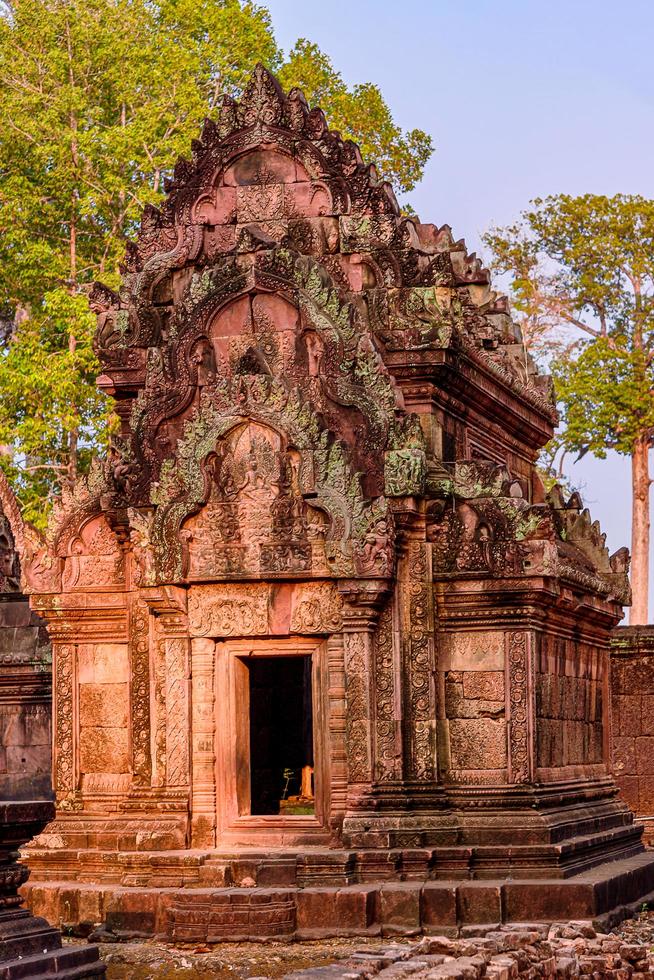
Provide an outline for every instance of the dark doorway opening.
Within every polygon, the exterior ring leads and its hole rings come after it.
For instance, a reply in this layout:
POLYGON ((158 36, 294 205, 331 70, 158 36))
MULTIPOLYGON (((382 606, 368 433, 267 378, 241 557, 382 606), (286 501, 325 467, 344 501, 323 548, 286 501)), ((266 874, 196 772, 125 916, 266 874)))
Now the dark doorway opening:
POLYGON ((312 661, 310 656, 275 656, 246 659, 249 675, 250 737, 250 811, 252 815, 281 815, 313 814, 315 810, 313 779, 312 661))

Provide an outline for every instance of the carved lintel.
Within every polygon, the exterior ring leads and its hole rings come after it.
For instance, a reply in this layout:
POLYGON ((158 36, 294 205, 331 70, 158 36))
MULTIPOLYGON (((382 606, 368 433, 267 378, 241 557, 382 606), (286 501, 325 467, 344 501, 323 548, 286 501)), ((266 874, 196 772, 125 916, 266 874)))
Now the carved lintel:
POLYGON ((201 586, 192 587, 189 598, 189 623, 191 634, 195 636, 226 637, 233 636, 266 635, 269 629, 268 620, 269 588, 266 583, 230 584, 205 588, 201 586))

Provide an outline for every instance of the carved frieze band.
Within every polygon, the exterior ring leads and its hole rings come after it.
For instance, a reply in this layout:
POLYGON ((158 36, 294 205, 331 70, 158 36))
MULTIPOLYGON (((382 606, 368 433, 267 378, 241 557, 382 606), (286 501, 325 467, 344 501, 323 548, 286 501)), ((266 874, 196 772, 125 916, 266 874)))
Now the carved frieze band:
POLYGON ((514 783, 529 783, 531 776, 529 727, 530 719, 529 701, 530 697, 530 646, 528 633, 515 631, 507 635, 507 660, 509 712, 509 779, 514 783))
POLYGON ((293 587, 286 610, 276 613, 273 587, 265 583, 251 583, 239 585, 196 586, 190 590, 188 607, 190 628, 193 635, 210 637, 265 636, 272 632, 281 633, 311 634, 320 633, 328 634, 340 631, 342 624, 341 600, 335 584, 331 582, 301 583, 293 587))
POLYGON ((301 634, 326 633, 339 632, 342 627, 342 603, 335 584, 331 582, 305 583, 298 587, 294 592, 290 624, 290 632, 301 634))
POLYGON ((152 762, 150 744, 150 677, 149 648, 150 614, 146 603, 140 599, 133 599, 130 610, 130 663, 132 746, 132 767, 134 783, 141 786, 150 785, 152 774, 152 762))
POLYGON ((250 584, 242 586, 201 590, 195 589, 190 590, 188 607, 190 628, 193 635, 224 637, 246 635, 266 635, 268 631, 268 597, 269 587, 265 584, 250 584))
POLYGON ((347 710, 346 730, 349 783, 363 783, 370 782, 372 778, 370 735, 371 718, 370 705, 370 650, 372 635, 365 632, 345 632, 344 637, 344 646, 347 710))
POLYGON ((409 715, 407 727, 409 750, 409 775, 417 780, 432 781, 436 778, 435 755, 435 731, 436 715, 434 674, 435 666, 433 612, 432 604, 433 600, 429 579, 428 545, 419 541, 413 541, 409 545, 406 561, 408 572, 408 633, 405 646, 405 674, 408 686, 406 705, 409 715))

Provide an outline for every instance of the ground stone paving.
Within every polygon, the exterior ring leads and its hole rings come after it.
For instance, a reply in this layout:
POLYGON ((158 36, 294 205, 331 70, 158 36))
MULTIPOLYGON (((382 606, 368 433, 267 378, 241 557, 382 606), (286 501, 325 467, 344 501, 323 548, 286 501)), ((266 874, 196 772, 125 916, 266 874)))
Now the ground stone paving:
POLYGON ((211 947, 175 947, 154 942, 103 944, 101 950, 109 980, 172 980, 186 977, 195 980, 276 980, 283 977, 287 980, 435 980, 442 978, 449 980, 511 980, 516 977, 529 978, 607 977, 616 980, 654 980, 654 912, 644 911, 608 934, 598 933, 587 921, 549 926, 507 926, 480 936, 456 939, 435 936, 414 940, 324 940, 315 942, 258 944, 254 943, 227 944, 211 947))

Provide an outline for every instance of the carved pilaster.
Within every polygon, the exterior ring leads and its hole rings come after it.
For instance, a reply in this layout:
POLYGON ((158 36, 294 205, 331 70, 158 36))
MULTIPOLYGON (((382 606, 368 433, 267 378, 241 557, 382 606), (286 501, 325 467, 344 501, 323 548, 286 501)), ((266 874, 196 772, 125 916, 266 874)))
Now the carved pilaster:
POLYGON ((188 640, 181 636, 177 637, 172 636, 166 639, 165 661, 166 667, 166 689, 165 693, 166 709, 166 782, 168 786, 175 787, 187 786, 189 781, 188 710, 188 673, 187 669, 188 649, 188 640))
POLYGON ((191 642, 192 710, 192 847, 211 847, 215 845, 216 805, 215 741, 215 718, 214 709, 215 687, 215 643, 211 638, 193 638, 191 642))
POLYGON ((372 581, 338 583, 343 599, 343 632, 346 700, 346 736, 349 786, 359 788, 354 790, 354 796, 360 797, 364 786, 371 787, 374 777, 374 689, 375 631, 379 608, 385 593, 385 584, 372 581))
POLYGON ((167 601, 165 595, 160 601, 149 600, 155 611, 165 610, 156 617, 157 627, 156 660, 156 690, 155 701, 157 716, 155 727, 155 740, 158 784, 171 788, 187 787, 190 781, 189 758, 189 645, 186 612, 167 601))
POLYGON ((400 779, 402 775, 402 758, 398 692, 397 687, 399 660, 397 655, 398 639, 394 599, 390 598, 383 607, 374 636, 374 656, 375 758, 374 775, 376 780, 381 783, 391 782, 400 779))
POLYGON ((341 815, 345 812, 347 800, 348 772, 347 743, 347 707, 345 686, 344 653, 343 635, 339 633, 329 637, 327 641, 329 723, 329 743, 331 778, 330 797, 330 809, 333 816, 341 815))
POLYGON ((131 603, 129 617, 129 634, 131 714, 131 733, 133 782, 135 786, 144 787, 150 786, 152 774, 151 738, 150 681, 150 614, 147 604, 140 598, 134 598, 131 603))
POLYGON ((372 780, 372 738, 371 681, 372 635, 369 631, 353 631, 345 630, 344 635, 344 649, 347 707, 346 730, 349 784, 369 784, 372 780))
POLYGON ((400 581, 400 633, 402 641, 402 675, 404 682, 404 736, 407 778, 433 783, 436 778, 436 742, 435 735, 436 721, 435 654, 433 609, 433 594, 430 581, 431 545, 419 540, 409 540, 398 574, 400 581))
POLYGON ((514 783, 529 783, 533 777, 533 758, 531 729, 534 715, 532 702, 533 696, 533 666, 530 634, 525 631, 510 631, 506 637, 506 662, 508 702, 508 742, 509 780, 514 783))
POLYGON ((57 802, 59 809, 71 809, 77 789, 76 750, 77 712, 76 685, 76 648, 72 643, 58 642, 53 645, 53 665, 55 700, 54 779, 57 802))

